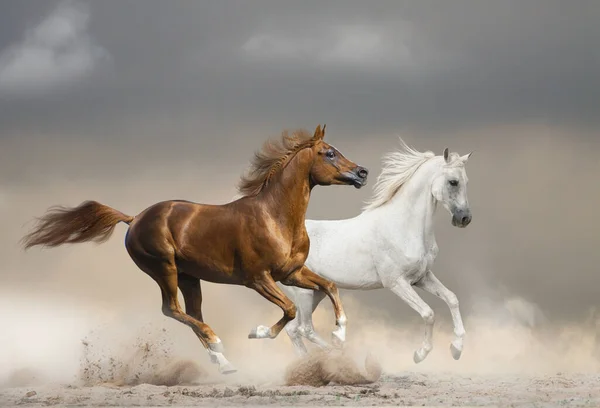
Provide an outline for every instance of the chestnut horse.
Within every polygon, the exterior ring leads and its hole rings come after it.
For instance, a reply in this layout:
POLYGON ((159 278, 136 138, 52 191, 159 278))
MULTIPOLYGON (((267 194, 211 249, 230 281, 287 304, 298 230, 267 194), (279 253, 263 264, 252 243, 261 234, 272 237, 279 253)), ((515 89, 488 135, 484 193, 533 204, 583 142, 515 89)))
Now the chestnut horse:
POLYGON ((223 354, 224 349, 218 336, 204 321, 201 310, 202 298, 200 280, 224 284, 243 285, 254 290, 283 310, 283 317, 271 327, 259 326, 250 331, 249 338, 275 338, 296 315, 296 306, 275 283, 322 291, 332 300, 338 330, 345 330, 345 316, 336 286, 304 267, 310 246, 305 224, 305 216, 312 188, 316 185, 352 185, 359 188, 366 184, 368 170, 346 159, 336 148, 324 142, 325 126, 318 125, 313 136, 306 131, 284 132, 280 140, 265 142, 262 151, 256 153, 248 175, 243 177, 238 188, 243 197, 222 205, 210 205, 178 200, 160 202, 149 207, 135 217, 126 215, 114 209, 94 201, 85 201, 75 208, 53 207, 41 217, 33 230, 22 239, 25 249, 36 245, 54 247, 62 244, 92 241, 100 243, 108 239, 119 221, 130 225, 124 242, 128 253, 138 267, 156 281, 162 293, 162 310, 165 315, 189 326, 195 333, 223 374, 237 371, 223 354), (178 302, 178 286, 185 300, 185 313, 178 302))

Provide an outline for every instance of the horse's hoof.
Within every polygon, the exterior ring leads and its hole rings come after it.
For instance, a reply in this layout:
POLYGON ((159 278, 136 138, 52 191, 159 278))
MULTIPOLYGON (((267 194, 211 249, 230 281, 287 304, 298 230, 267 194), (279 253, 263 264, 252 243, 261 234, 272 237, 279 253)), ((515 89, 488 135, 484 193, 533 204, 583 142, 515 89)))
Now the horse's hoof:
POLYGON ((455 360, 459 360, 461 356, 462 352, 462 350, 460 350, 453 345, 455 344, 451 344, 450 347, 450 349, 452 356, 455 360))
POLYGON ((413 359, 416 364, 420 363, 421 362, 427 357, 427 353, 420 353, 421 350, 418 350, 414 352, 413 359))
POLYGON ((219 370, 222 375, 232 374, 238 371, 231 363, 229 363, 227 364, 219 367, 219 370))
POLYGON ((265 326, 256 326, 258 327, 252 329, 249 334, 248 337, 250 339, 257 339, 270 338, 269 331, 270 333, 270 328, 265 326))

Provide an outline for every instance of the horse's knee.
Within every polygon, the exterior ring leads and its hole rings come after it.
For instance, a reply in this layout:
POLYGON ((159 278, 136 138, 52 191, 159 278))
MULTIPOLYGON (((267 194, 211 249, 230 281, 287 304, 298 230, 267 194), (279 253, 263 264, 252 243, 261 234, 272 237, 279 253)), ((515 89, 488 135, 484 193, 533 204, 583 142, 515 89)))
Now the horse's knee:
POLYGON ((459 307, 459 301, 457 297, 454 293, 449 293, 448 296, 447 302, 450 309, 457 308, 459 307))
POLYGON ((429 310, 424 311, 422 315, 422 317, 424 321, 427 325, 431 325, 434 324, 435 319, 435 315, 432 309, 427 309, 429 310))
POLYGON ((292 304, 287 305, 283 308, 284 314, 285 317, 290 320, 290 321, 295 319, 296 317, 297 309, 295 305, 296 304, 290 303, 292 304))
POLYGON ((326 290, 327 290, 331 293, 335 293, 338 291, 337 286, 336 284, 330 281, 327 281, 325 285, 326 290))

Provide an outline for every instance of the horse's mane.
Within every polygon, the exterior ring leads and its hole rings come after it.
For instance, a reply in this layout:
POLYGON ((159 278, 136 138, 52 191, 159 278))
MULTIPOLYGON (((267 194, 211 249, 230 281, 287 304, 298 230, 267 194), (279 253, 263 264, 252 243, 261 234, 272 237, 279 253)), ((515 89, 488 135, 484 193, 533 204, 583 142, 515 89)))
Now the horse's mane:
POLYGON ((383 164, 382 171, 377 180, 374 186, 374 194, 366 203, 362 210, 366 211, 371 210, 379 207, 390 201, 393 197, 400 189, 412 176, 422 164, 436 156, 432 151, 420 152, 410 147, 400 138, 400 141, 402 150, 386 154, 383 159, 383 164))
POLYGON ((314 144, 315 140, 312 134, 302 128, 291 133, 287 130, 283 131, 279 140, 270 139, 265 142, 260 150, 255 153, 247 174, 242 176, 238 188, 239 193, 243 196, 254 196, 261 192, 264 187, 268 184, 272 177, 284 169, 288 162, 288 159, 292 157, 299 151, 314 144))

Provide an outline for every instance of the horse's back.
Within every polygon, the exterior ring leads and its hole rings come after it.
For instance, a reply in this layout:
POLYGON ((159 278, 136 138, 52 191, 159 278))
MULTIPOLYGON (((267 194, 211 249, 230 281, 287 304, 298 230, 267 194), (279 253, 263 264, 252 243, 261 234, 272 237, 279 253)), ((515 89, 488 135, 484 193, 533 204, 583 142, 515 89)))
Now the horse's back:
POLYGON ((226 210, 224 206, 200 204, 184 200, 169 200, 157 203, 147 208, 135 217, 131 224, 126 239, 126 246, 134 250, 139 250, 155 256, 180 254, 186 245, 195 245, 191 242, 199 239, 204 240, 215 238, 210 233, 214 224, 222 225, 229 217, 225 214, 226 210))

